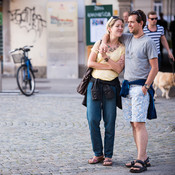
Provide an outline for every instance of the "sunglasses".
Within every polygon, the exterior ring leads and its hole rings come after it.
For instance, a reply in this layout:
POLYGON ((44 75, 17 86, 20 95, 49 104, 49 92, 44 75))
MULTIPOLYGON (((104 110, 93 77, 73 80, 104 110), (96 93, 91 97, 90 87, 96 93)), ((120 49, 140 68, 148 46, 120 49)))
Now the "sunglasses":
POLYGON ((140 11, 132 11, 131 14, 135 14, 141 18, 142 18, 140 13, 138 12, 140 11))
POLYGON ((112 16, 114 20, 115 19, 118 19, 120 17, 116 16, 112 16))
POLYGON ((148 18, 151 19, 153 21, 154 20, 158 20, 157 16, 156 18, 148 18))

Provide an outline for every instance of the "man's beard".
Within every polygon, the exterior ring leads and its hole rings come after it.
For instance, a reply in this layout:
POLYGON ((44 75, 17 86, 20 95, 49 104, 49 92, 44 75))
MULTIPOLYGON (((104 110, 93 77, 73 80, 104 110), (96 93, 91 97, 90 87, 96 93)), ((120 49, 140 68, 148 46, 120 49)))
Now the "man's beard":
POLYGON ((134 35, 136 35, 140 32, 137 30, 132 30, 134 31, 130 32, 131 33, 134 35))

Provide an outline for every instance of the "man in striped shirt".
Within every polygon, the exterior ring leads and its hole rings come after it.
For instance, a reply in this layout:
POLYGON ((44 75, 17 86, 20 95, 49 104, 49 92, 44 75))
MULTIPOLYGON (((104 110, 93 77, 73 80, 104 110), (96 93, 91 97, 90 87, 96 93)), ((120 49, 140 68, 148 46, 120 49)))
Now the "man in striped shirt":
POLYGON ((156 12, 152 11, 150 12, 149 12, 147 16, 148 18, 148 25, 145 26, 143 30, 145 34, 151 37, 154 41, 156 45, 158 54, 158 57, 159 71, 161 66, 161 62, 160 45, 160 40, 161 42, 164 47, 168 52, 169 59, 170 58, 174 60, 174 58, 173 54, 172 54, 170 49, 168 43, 164 34, 164 30, 163 26, 157 25, 157 18, 158 20, 156 12))

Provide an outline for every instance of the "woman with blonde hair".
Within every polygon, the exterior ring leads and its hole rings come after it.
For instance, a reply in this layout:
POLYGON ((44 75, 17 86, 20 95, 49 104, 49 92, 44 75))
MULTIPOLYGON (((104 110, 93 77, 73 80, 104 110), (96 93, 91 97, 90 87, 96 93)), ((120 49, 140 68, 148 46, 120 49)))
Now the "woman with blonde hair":
POLYGON ((108 48, 108 52, 103 52, 99 53, 99 47, 101 41, 97 41, 94 45, 92 49, 88 61, 88 67, 93 68, 92 77, 88 85, 87 92, 87 116, 90 132, 92 144, 93 151, 95 155, 93 158, 89 159, 88 164, 95 164, 103 161, 103 166, 111 166, 112 164, 113 149, 114 143, 115 130, 116 110, 116 106, 121 107, 121 100, 119 95, 120 91, 120 83, 118 79, 119 74, 121 73, 124 67, 124 63, 125 49, 123 44, 119 41, 119 37, 121 36, 123 32, 124 24, 123 20, 115 16, 113 16, 108 20, 107 25, 107 31, 110 37, 107 43, 108 48), (104 152, 103 147, 101 134, 100 127, 100 123, 102 116, 104 123, 105 130, 104 139, 104 152))

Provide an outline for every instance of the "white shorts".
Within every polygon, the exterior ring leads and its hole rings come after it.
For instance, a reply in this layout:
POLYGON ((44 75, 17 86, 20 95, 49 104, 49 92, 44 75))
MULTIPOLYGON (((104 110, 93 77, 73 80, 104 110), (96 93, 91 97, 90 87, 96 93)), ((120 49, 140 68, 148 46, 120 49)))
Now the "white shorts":
POLYGON ((126 120, 130 122, 146 122, 147 115, 149 103, 149 95, 148 91, 146 95, 144 95, 142 90, 142 86, 138 85, 131 85, 129 90, 129 94, 125 99, 123 96, 122 101, 123 115, 126 120))

